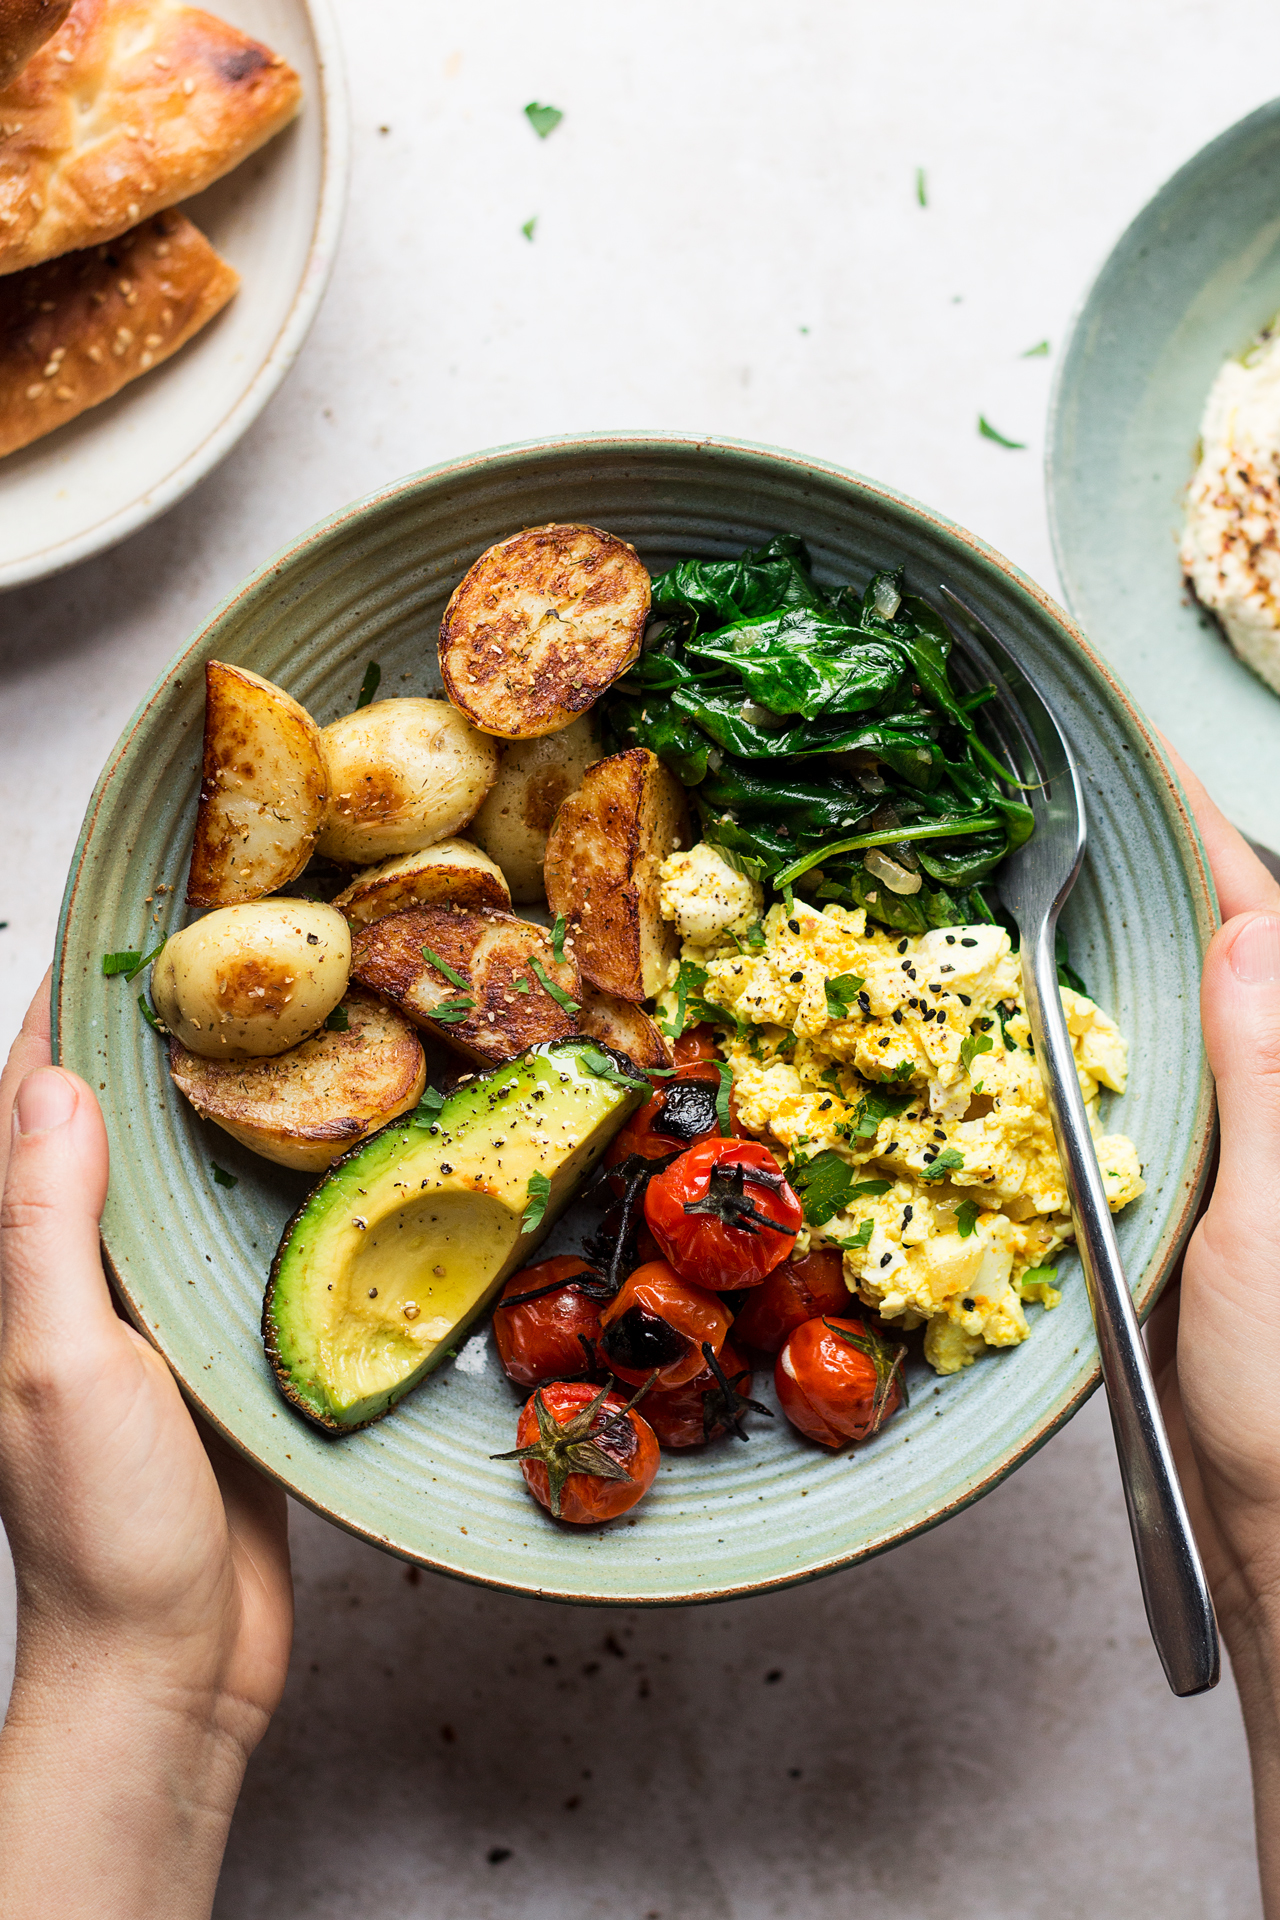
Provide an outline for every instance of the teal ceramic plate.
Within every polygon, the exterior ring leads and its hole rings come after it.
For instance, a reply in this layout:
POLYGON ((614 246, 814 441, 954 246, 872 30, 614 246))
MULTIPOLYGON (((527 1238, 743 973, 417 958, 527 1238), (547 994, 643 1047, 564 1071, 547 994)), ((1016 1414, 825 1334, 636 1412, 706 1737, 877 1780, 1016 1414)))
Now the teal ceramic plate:
POLYGON ((832 1458, 777 1421, 755 1421, 751 1441, 665 1457, 654 1492, 629 1519, 586 1533, 560 1528, 527 1498, 517 1468, 488 1457, 512 1443, 516 1403, 483 1332, 379 1425, 334 1442, 305 1426, 276 1395, 257 1336, 263 1281, 281 1228, 308 1181, 256 1159, 197 1118, 169 1085, 162 1046, 138 1018, 135 987, 101 977, 100 956, 178 925, 197 794, 205 661, 211 656, 251 666, 296 694, 323 723, 353 706, 367 660, 381 662, 384 693, 436 690, 436 629, 449 591, 481 550, 513 529, 558 518, 593 521, 633 541, 653 567, 682 554, 728 555, 786 528, 803 532, 826 581, 865 580, 873 566, 902 559, 920 590, 947 579, 1027 660, 1071 735, 1082 765, 1091 818, 1091 857, 1069 907, 1073 961, 1132 1038, 1133 1087, 1112 1118, 1141 1144, 1149 1191, 1120 1218, 1120 1241, 1141 1306, 1152 1301, 1189 1227, 1208 1152, 1213 1110, 1196 1017, 1199 959, 1216 919, 1212 887, 1183 800, 1139 713, 1075 628, 1045 594, 978 539, 871 481, 799 456, 748 446, 653 435, 581 438, 481 454, 416 475, 338 514, 263 566, 211 618, 147 696, 99 780, 68 882, 56 969, 55 1019, 59 1057, 99 1088, 111 1136, 112 1176, 103 1237, 127 1309, 169 1360, 189 1395, 236 1445, 311 1506, 376 1544, 420 1563, 497 1586, 568 1599, 635 1603, 705 1600, 778 1586, 847 1565, 940 1521, 987 1490, 1063 1423, 1096 1383, 1095 1350, 1082 1280, 1071 1262, 1062 1307, 1036 1317, 1030 1341, 945 1383, 921 1371, 910 1406, 870 1446, 832 1458), (214 1183, 213 1161, 239 1177, 234 1190, 214 1183))
POLYGON ((1061 365, 1051 411, 1047 464, 1049 510, 1058 566, 1068 606, 1242 831, 1280 851, 1280 791, 1273 774, 1280 755, 1280 699, 1242 665, 1185 594, 1178 558, 1183 492, 1191 476, 1205 398, 1223 360, 1241 351, 1280 307, 1280 101, 1271 102, 1226 131, 1174 175, 1121 237, 1083 303, 1061 365))

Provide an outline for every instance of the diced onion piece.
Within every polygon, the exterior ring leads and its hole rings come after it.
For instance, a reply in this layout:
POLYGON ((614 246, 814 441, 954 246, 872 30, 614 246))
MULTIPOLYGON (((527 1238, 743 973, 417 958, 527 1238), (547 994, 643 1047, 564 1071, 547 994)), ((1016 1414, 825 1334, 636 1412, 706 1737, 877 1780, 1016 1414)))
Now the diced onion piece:
POLYGON ((890 581, 882 579, 876 582, 873 599, 875 610, 884 620, 893 620, 901 604, 901 595, 890 581))
POLYGON ((880 848, 874 847, 867 850, 864 856, 864 867, 893 892, 900 895, 910 895, 919 891, 922 885, 921 873, 913 873, 893 859, 880 848))

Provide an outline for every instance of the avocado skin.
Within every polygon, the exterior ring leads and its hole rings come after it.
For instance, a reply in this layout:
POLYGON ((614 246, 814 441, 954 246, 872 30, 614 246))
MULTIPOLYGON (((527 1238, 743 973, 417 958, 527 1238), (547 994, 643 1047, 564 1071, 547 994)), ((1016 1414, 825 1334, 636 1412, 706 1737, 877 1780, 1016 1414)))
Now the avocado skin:
MULTIPOLYGON (((401 1117, 336 1161, 286 1225, 268 1276, 261 1319, 264 1349, 282 1398, 311 1424, 334 1436, 356 1431, 379 1420, 437 1364, 483 1312, 511 1271, 527 1261, 623 1124, 652 1093, 627 1057, 590 1038, 543 1044, 454 1090, 427 1129, 401 1117), (310 1225, 323 1239, 327 1222, 359 1197, 372 1220, 378 1192, 399 1178, 401 1192, 420 1192, 435 1171, 437 1189, 445 1186, 444 1167, 455 1180, 442 1201, 467 1196, 463 1182, 481 1178, 467 1166, 468 1154, 480 1145, 480 1162, 490 1157, 478 1136, 493 1131, 502 1100, 501 1123, 510 1135, 515 1114, 527 1119, 538 1095, 548 1116, 555 1111, 556 1081, 584 1094, 594 1124, 557 1162, 539 1153, 539 1168, 553 1183, 541 1221, 530 1232, 516 1231, 505 1257, 486 1271, 481 1267, 466 1306, 417 1363, 360 1403, 339 1409, 323 1384, 298 1366, 292 1330, 299 1322, 298 1300, 287 1301, 301 1231, 310 1225), (584 1066, 582 1052, 604 1057, 625 1086, 584 1066), (503 1095, 517 1077, 526 1083, 508 1106, 503 1095)), ((506 1212, 520 1214, 527 1200, 526 1180, 506 1181, 506 1212)), ((481 1202, 501 1183, 490 1177, 476 1197, 481 1202)), ((343 1267, 335 1266, 335 1285, 343 1267)))

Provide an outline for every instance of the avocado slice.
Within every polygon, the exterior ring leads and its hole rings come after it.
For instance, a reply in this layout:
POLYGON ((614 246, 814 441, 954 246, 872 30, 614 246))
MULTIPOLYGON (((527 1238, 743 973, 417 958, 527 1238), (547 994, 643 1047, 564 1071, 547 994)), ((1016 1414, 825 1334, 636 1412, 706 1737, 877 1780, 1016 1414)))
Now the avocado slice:
POLYGON ((525 1263, 623 1123, 651 1092, 626 1059, 587 1038, 541 1045, 455 1090, 435 1114, 421 1112, 395 1121, 333 1166, 285 1228, 268 1280, 263 1313, 263 1341, 280 1390, 293 1407, 330 1432, 347 1432, 380 1418, 443 1358, 512 1272, 525 1263), (523 1218, 541 1199, 544 1210, 526 1229, 523 1218))

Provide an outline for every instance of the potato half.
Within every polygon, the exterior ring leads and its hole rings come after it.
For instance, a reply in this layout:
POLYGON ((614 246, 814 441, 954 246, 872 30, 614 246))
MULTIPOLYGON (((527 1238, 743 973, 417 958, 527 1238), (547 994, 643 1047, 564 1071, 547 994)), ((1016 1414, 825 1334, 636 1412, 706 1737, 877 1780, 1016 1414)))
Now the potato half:
POLYGON ((350 931, 344 918, 330 906, 297 899, 278 899, 215 910, 169 938, 151 970, 151 995, 164 1026, 190 1051, 207 1058, 238 1061, 278 1056, 314 1033, 338 1004, 347 988, 351 950, 350 931))
POLYGON ((670 1066, 672 1058, 671 1048, 654 1021, 634 1002, 603 992, 585 979, 581 989, 581 1004, 578 1018, 579 1030, 627 1055, 636 1067, 642 1070, 670 1066))
POLYGON ((557 960, 546 930, 501 912, 472 913, 436 906, 411 909, 379 920, 357 932, 353 942, 353 977, 399 1007, 410 1019, 474 1061, 489 1064, 504 1061, 535 1044, 565 1038, 576 1031, 580 976, 571 959, 557 960), (548 989, 538 969, 571 1004, 563 1007, 548 989), (426 957, 426 948, 444 964, 443 969, 426 957))
POLYGON ((658 870, 669 853, 691 841, 684 791, 672 773, 648 749, 632 748, 595 763, 560 809, 549 839, 544 869, 547 901, 553 912, 564 916, 571 933, 572 952, 585 978, 606 992, 635 1003, 655 994, 665 982, 667 966, 678 950, 677 936, 661 914, 658 870))
POLYGON ((358 873, 353 881, 332 903, 355 928, 416 905, 440 904, 477 910, 486 908, 509 909, 512 899, 502 869, 475 845, 456 837, 358 873))
POLYGON ((650 578, 631 545, 587 525, 555 524, 522 531, 488 549, 475 563, 451 597, 440 628, 439 653, 444 686, 451 700, 480 730, 509 739, 527 739, 558 731, 587 709, 637 657, 650 606, 650 578))
POLYGON ((498 775, 498 756, 495 744, 445 701, 407 697, 375 702, 333 722, 321 732, 330 775, 330 802, 318 837, 318 852, 331 859, 361 865, 420 850, 457 833, 475 814, 498 775))
POLYGON ((471 826, 472 837, 500 866, 511 888, 512 900, 524 904, 541 901, 544 893, 543 866, 548 835, 562 801, 579 786, 587 767, 601 754, 591 717, 585 715, 557 733, 509 745, 502 755, 497 780, 471 826))
POLYGON ((239 1063, 202 1058, 171 1038, 169 1065, 174 1082, 199 1113, 254 1152, 283 1166, 321 1172, 370 1134, 416 1105, 426 1083, 426 1060, 416 1030, 403 1016, 359 988, 351 988, 329 1018, 346 1016, 340 1031, 324 1027, 309 1039, 275 1057, 239 1063))
POLYGON ((309 714, 280 687, 243 668, 212 660, 206 664, 206 693, 201 784, 186 896, 191 905, 214 907, 253 901, 291 882, 305 868, 315 844, 328 799, 328 772, 319 730, 309 714))

